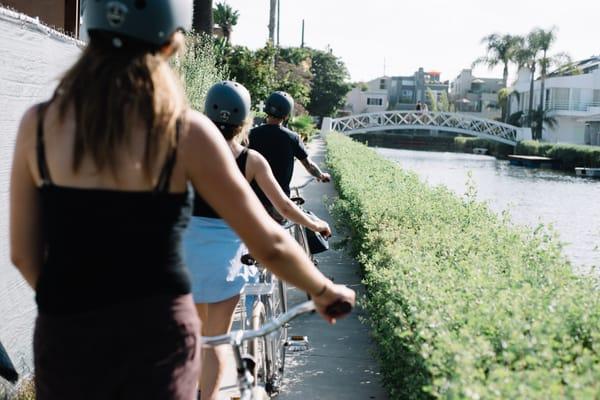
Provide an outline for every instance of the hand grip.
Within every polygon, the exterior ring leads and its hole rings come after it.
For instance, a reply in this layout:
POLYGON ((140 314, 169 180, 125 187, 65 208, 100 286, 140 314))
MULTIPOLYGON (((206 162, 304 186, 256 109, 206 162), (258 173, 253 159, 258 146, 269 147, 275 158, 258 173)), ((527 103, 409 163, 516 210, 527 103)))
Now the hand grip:
POLYGON ((350 313, 353 307, 350 303, 346 301, 338 300, 326 308, 325 313, 330 317, 334 318, 338 318, 347 314, 350 313))

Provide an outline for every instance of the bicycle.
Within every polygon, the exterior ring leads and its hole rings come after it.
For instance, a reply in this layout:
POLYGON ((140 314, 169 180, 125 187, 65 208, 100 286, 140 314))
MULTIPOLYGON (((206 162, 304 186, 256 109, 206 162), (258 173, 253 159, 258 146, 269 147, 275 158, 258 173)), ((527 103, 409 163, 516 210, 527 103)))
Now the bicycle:
MULTIPOLYGON (((292 308, 288 311, 263 324, 260 328, 249 330, 236 330, 228 334, 211 337, 202 337, 203 346, 212 347, 223 345, 232 345, 237 368, 238 378, 238 386, 240 390, 240 400, 258 400, 271 399, 268 391, 254 379, 254 375, 256 366, 256 361, 249 357, 242 355, 242 348, 245 342, 262 339, 265 339, 274 332, 282 328, 292 320, 300 315, 311 312, 315 310, 315 304, 311 301, 307 301, 292 308)), ((340 301, 333 304, 327 308, 326 313, 332 317, 336 318, 351 312, 352 306, 350 303, 340 301)))
MULTIPOLYGON (((255 265, 258 269, 258 282, 246 284, 240 298, 242 315, 240 319, 243 327, 249 324, 252 329, 259 329, 267 320, 271 320, 287 312, 287 290, 286 283, 256 262, 250 255, 243 255, 242 262, 247 265, 255 265), (254 300, 249 318, 245 316, 247 312, 246 302, 249 296, 254 300)), ((279 391, 283 377, 285 365, 285 343, 287 339, 287 326, 283 325, 277 335, 272 335, 261 340, 257 339, 250 341, 246 350, 255 360, 254 379, 263 386, 269 395, 273 395, 279 391)))

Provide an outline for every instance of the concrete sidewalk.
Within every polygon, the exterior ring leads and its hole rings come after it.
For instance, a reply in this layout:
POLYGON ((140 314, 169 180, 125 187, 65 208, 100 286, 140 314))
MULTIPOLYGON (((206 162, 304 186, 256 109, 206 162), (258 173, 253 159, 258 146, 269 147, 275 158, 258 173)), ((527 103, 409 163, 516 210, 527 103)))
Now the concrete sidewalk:
MULTIPOLYGON (((335 326, 329 326, 316 314, 302 316, 292 322, 288 335, 309 336, 310 349, 300 353, 286 354, 286 368, 282 390, 277 399, 285 400, 340 399, 388 399, 387 395, 381 384, 377 365, 370 352, 374 345, 371 341, 368 329, 359 320, 362 310, 356 309, 352 315, 340 321, 335 326)), ((320 269, 337 283, 345 284, 360 293, 364 290, 361 284, 360 267, 345 251, 331 249, 317 256, 320 269)), ((333 184, 313 182, 303 189, 301 194, 306 200, 305 208, 312 211, 331 225, 333 232, 332 243, 340 239, 336 234, 335 225, 325 203, 326 198, 332 199, 337 195, 333 184)), ((222 399, 228 400, 236 395, 235 365, 232 358, 227 378, 222 387, 222 399)), ((323 166, 325 155, 325 145, 322 139, 316 138, 308 147, 309 153, 315 162, 323 166)), ((306 294, 293 288, 288 291, 288 301, 290 307, 306 300, 306 294)), ((302 184, 310 177, 300 163, 297 162, 292 184, 302 184)))
MULTIPOLYGON (((370 352, 374 345, 371 341, 368 329, 359 320, 362 310, 356 309, 352 315, 340 321, 335 326, 329 326, 316 314, 305 316, 293 321, 289 331, 289 335, 305 335, 309 337, 310 351, 287 355, 283 390, 277 398, 283 400, 330 399, 387 399, 387 395, 381 384, 377 365, 370 352)), ((321 271, 338 283, 345 284, 360 293, 363 289, 361 284, 360 267, 345 251, 331 249, 317 256, 321 271)), ((333 230, 332 243, 340 239, 336 234, 334 221, 330 215, 325 200, 334 198, 336 194, 333 184, 313 182, 301 192, 306 201, 305 208, 310 210, 330 224, 333 230)), ((308 147, 312 159, 321 166, 324 166, 325 146, 323 139, 316 138, 308 147)), ((296 163, 295 174, 292 184, 300 184, 310 177, 300 163, 296 163)), ((306 300, 305 294, 291 288, 289 295, 290 306, 306 300)))

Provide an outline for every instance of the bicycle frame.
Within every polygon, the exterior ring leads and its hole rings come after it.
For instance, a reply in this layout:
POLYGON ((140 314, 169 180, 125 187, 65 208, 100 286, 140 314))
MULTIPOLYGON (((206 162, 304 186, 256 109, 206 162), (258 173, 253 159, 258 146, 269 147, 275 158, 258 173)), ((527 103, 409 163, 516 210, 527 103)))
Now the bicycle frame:
POLYGON ((243 358, 241 349, 244 342, 265 337, 280 329, 286 324, 295 318, 301 315, 315 310, 315 304, 311 301, 307 301, 292 308, 285 313, 278 316, 265 324, 258 329, 254 330, 237 330, 228 334, 211 337, 202 337, 203 346, 214 347, 221 345, 232 345, 238 373, 238 385, 242 400, 253 400, 253 392, 254 379, 250 371, 247 361, 243 358))

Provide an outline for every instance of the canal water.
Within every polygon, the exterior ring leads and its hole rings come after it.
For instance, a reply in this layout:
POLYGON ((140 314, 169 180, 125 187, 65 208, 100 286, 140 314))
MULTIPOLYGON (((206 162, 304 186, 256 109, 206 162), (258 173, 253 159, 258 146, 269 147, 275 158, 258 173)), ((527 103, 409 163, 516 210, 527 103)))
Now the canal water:
POLYGON ((576 271, 587 272, 594 266, 600 267, 600 180, 593 180, 558 171, 510 166, 508 161, 498 160, 493 157, 458 153, 448 153, 378 148, 378 153, 388 159, 398 163, 404 169, 413 171, 431 185, 444 185, 459 195, 465 194, 469 180, 475 185, 478 199, 489 203, 490 208, 497 212, 509 210, 513 223, 535 227, 540 224, 551 224, 565 245, 564 252, 573 264, 576 271))

